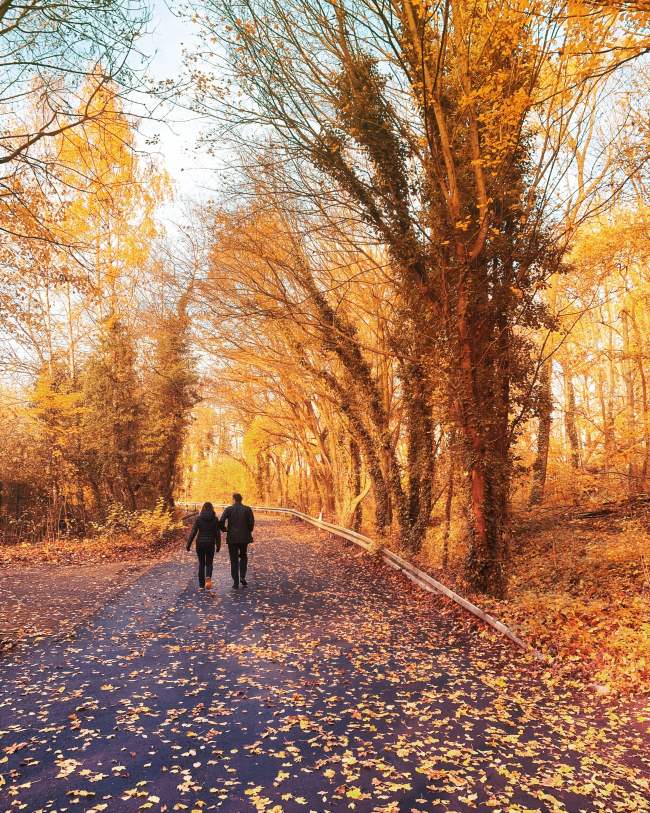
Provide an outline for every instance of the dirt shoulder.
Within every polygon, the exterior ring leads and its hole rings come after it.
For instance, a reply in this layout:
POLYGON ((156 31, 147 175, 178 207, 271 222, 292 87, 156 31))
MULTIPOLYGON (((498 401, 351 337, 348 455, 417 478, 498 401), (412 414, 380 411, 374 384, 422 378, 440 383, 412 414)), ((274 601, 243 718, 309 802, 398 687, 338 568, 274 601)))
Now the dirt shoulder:
POLYGON ((513 576, 505 608, 511 619, 535 645, 556 658, 558 666, 577 669, 603 693, 621 691, 631 695, 647 693, 650 681, 650 515, 647 502, 625 501, 597 506, 589 510, 526 512, 518 516, 513 543, 513 576))
POLYGON ((64 540, 36 545, 0 546, 0 654, 12 651, 21 646, 34 644, 50 636, 65 636, 113 600, 151 567, 162 560, 173 558, 181 546, 178 538, 163 545, 152 545, 128 538, 112 538, 88 540, 64 540))
POLYGON ((554 506, 514 511, 511 572, 507 597, 500 601, 472 594, 462 577, 463 557, 458 555, 450 569, 444 571, 438 567, 440 556, 436 549, 421 557, 418 564, 509 625, 527 642, 545 655, 551 671, 559 676, 576 678, 604 696, 616 693, 628 695, 634 701, 650 692, 650 501, 639 498, 582 507, 554 506))

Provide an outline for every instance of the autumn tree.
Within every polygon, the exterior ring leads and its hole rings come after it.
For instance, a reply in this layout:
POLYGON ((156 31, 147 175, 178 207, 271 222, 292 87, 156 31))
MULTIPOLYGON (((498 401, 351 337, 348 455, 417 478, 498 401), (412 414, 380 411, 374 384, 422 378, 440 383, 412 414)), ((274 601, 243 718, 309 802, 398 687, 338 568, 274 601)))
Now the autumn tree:
POLYGON ((155 347, 150 369, 145 371, 144 378, 145 397, 144 436, 143 441, 148 488, 154 500, 161 496, 167 506, 173 507, 175 494, 179 483, 179 458, 185 442, 191 409, 197 401, 196 386, 197 382, 192 354, 187 295, 181 295, 175 310, 158 317, 154 338, 155 347))
POLYGON ((418 550, 431 514, 436 442, 428 376, 417 380, 417 366, 406 350, 406 339, 415 335, 413 324, 390 306, 390 283, 378 260, 336 243, 323 225, 317 237, 316 223, 310 241, 303 238, 279 199, 259 197, 254 206, 230 215, 223 213, 216 222, 211 273, 202 291, 205 301, 220 300, 218 333, 226 347, 217 351, 220 357, 232 358, 243 377, 246 370, 277 370, 275 381, 266 380, 276 395, 268 405, 275 413, 278 400, 285 403, 287 412, 285 434, 290 432, 306 458, 309 472, 321 494, 322 509, 327 516, 353 516, 360 504, 355 493, 347 498, 348 479, 361 492, 360 459, 372 485, 376 530, 384 535, 394 522, 402 543, 411 550, 418 550), (394 354, 397 346, 404 348, 402 360, 394 354))
MULTIPOLYGON (((507 581, 510 445, 528 406, 517 399, 529 389, 530 355, 520 330, 541 325, 543 310, 532 297, 560 261, 545 224, 546 183, 556 163, 547 154, 562 148, 573 116, 581 109, 585 85, 641 51, 644 45, 634 34, 643 16, 630 14, 630 26, 619 36, 615 10, 603 10, 607 25, 595 27, 570 14, 562 3, 545 10, 535 2, 474 6, 462 2, 396 3, 387 8, 368 1, 360 5, 263 2, 222 3, 212 0, 198 16, 203 29, 229 45, 228 64, 243 94, 220 106, 209 82, 201 86, 200 108, 244 123, 252 120, 272 130, 290 163, 310 162, 386 246, 402 280, 400 294, 405 310, 413 313, 428 341, 443 349, 437 371, 448 380, 450 417, 463 439, 471 522, 468 576, 475 589, 501 594, 507 581), (562 132, 549 134, 542 163, 534 164, 533 111, 547 103, 564 121, 562 132)), ((433 362, 423 348, 416 356, 433 362)), ((320 196, 323 188, 306 190, 320 196)))
POLYGON ((103 112, 100 101, 115 97, 117 89, 133 83, 138 59, 136 44, 149 18, 145 3, 116 0, 75 0, 62 6, 39 0, 22 3, 7 0, 0 8, 0 62, 3 78, 0 84, 0 114, 3 124, 0 140, 0 164, 3 168, 3 201, 22 202, 18 187, 11 189, 11 179, 26 169, 44 179, 59 166, 54 153, 40 150, 41 145, 89 121, 98 121, 103 112), (83 91, 89 83, 94 89, 90 96, 83 91))
POLYGON ((154 170, 135 148, 136 131, 112 87, 95 88, 92 83, 84 85, 94 114, 77 127, 59 134, 48 146, 56 152, 58 174, 44 188, 34 183, 31 200, 45 231, 44 239, 25 240, 14 236, 3 245, 16 270, 4 279, 3 367, 6 374, 17 377, 29 395, 28 420, 34 443, 34 456, 41 460, 43 475, 35 478, 40 492, 46 495, 47 508, 39 513, 52 533, 88 530, 87 519, 100 520, 115 501, 132 510, 150 507, 161 497, 171 505, 178 456, 192 400, 192 359, 189 349, 186 280, 171 286, 165 268, 158 260, 164 238, 155 221, 155 210, 169 192, 165 175, 154 170))
POLYGON ((143 411, 137 374, 135 345, 131 331, 116 315, 111 315, 102 322, 99 346, 89 360, 84 377, 84 400, 87 405, 87 412, 83 427, 83 433, 96 467, 98 484, 106 489, 107 494, 95 493, 100 501, 100 510, 111 500, 125 504, 133 511, 137 506, 137 498, 141 481, 142 449, 140 441, 142 431, 143 411))

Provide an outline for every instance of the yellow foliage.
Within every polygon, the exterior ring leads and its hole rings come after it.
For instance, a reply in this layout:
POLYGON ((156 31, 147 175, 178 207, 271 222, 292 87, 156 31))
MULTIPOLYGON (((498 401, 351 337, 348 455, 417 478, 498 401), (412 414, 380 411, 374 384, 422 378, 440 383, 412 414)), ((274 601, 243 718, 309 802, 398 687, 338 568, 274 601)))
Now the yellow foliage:
POLYGON ((162 498, 159 498, 154 509, 149 511, 140 511, 137 516, 135 527, 137 534, 146 540, 161 541, 169 537, 173 532, 182 528, 182 522, 175 520, 171 511, 166 507, 162 498))

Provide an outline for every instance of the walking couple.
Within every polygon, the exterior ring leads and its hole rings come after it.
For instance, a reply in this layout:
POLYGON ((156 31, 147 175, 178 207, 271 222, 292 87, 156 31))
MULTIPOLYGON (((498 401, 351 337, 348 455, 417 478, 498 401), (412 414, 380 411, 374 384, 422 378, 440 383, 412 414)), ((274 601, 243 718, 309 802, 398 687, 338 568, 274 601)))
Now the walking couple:
POLYGON ((242 503, 242 494, 234 493, 232 506, 227 506, 219 519, 211 502, 205 502, 194 524, 185 548, 190 551, 192 542, 196 537, 196 550, 199 562, 198 578, 200 589, 211 589, 212 583, 213 560, 215 552, 219 552, 221 545, 221 530, 226 533, 233 583, 233 589, 238 589, 240 584, 246 588, 247 556, 248 545, 253 542, 254 515, 252 509, 242 503))

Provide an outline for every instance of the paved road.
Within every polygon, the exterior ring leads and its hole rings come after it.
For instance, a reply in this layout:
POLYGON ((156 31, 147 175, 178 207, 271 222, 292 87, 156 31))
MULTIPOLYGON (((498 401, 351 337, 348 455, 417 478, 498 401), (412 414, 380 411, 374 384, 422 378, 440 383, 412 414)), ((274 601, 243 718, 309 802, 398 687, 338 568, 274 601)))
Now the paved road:
POLYGON ((53 811, 219 810, 231 813, 335 811, 419 813, 426 811, 650 811, 648 785, 615 724, 611 729, 577 712, 573 696, 550 691, 535 668, 503 641, 478 634, 477 628, 440 599, 423 595, 394 573, 300 523, 261 520, 251 558, 251 587, 232 592, 223 553, 216 559, 220 575, 211 594, 195 590, 193 558, 182 556, 157 564, 68 640, 52 639, 28 652, 6 656, 0 664, 0 810, 53 811))

